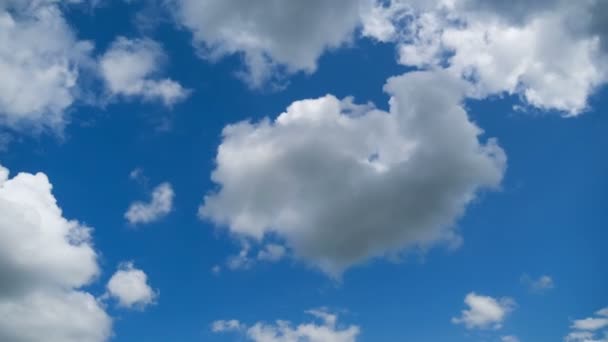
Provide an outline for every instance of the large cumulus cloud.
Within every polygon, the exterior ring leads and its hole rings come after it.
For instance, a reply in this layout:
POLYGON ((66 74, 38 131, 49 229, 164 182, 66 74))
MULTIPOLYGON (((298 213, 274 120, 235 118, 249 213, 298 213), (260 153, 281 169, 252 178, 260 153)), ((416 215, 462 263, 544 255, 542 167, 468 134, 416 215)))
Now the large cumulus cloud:
POLYGON ((499 187, 506 164, 505 154, 493 139, 480 142, 481 129, 471 122, 461 104, 466 85, 444 72, 416 72, 389 79, 384 89, 391 95, 389 113, 368 105, 355 105, 350 99, 340 100, 330 95, 316 99, 297 101, 274 120, 266 119, 258 123, 242 122, 227 126, 224 130, 212 178, 219 186, 219 190, 206 196, 200 211, 201 215, 229 228, 235 235, 261 240, 268 236, 278 236, 300 257, 330 273, 336 274, 351 265, 373 256, 379 256, 414 246, 428 246, 440 241, 456 241, 458 237, 452 227, 479 189, 499 187))
POLYGON ((111 331, 111 320, 95 297, 81 289, 92 281, 99 273, 96 253, 90 240, 90 229, 76 221, 65 219, 51 191, 52 186, 45 174, 22 173, 10 178, 8 170, 0 166, 0 280, 0 341, 27 342, 43 341, 56 342, 101 342, 109 338, 111 331))

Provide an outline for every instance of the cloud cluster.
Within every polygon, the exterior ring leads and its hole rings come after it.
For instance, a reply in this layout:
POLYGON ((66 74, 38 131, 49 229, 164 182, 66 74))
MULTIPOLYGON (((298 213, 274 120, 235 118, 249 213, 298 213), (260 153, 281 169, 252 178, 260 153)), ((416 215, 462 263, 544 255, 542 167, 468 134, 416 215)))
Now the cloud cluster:
POLYGON ((564 339, 565 342, 608 342, 608 307, 596 312, 594 316, 583 319, 575 320, 572 324, 571 328, 572 330, 564 339))
POLYGON ((237 320, 216 321, 212 323, 212 331, 216 333, 235 332, 243 334, 249 341, 256 342, 297 342, 301 341, 318 342, 355 342, 360 332, 359 327, 354 325, 342 328, 337 325, 337 316, 324 310, 312 310, 307 312, 321 321, 318 323, 303 323, 296 326, 289 322, 280 320, 272 324, 259 322, 251 326, 243 324, 237 320))
POLYGON ((52 342, 102 342, 109 338, 111 331, 111 320, 95 297, 81 289, 98 275, 97 255, 91 243, 90 234, 91 229, 75 221, 64 218, 51 191, 52 186, 45 174, 21 173, 9 179, 8 170, 0 166, 0 280, 0 341, 27 342, 47 341, 52 342))
POLYGON ((173 207, 173 199, 175 195, 172 187, 170 183, 165 182, 157 186, 152 192, 150 202, 147 203, 138 201, 131 204, 124 216, 128 220, 130 224, 144 224, 153 222, 161 219, 170 213, 173 207))
POLYGON ((488 296, 479 295, 473 292, 467 295, 464 301, 468 308, 462 311, 461 315, 452 319, 453 324, 464 324, 467 329, 500 329, 506 317, 515 308, 515 302, 509 298, 496 299, 488 296))
POLYGON ((354 105, 350 99, 339 100, 330 95, 321 98, 297 101, 274 120, 265 119, 258 123, 244 122, 226 126, 216 159, 217 166, 211 177, 220 187, 219 191, 207 195, 200 209, 200 215, 227 227, 235 235, 260 241, 271 234, 285 241, 295 255, 332 274, 340 273, 344 268, 371 257, 381 256, 415 246, 425 247, 441 241, 455 243, 459 241, 453 227, 479 189, 491 189, 499 186, 506 166, 506 156, 493 138, 480 142, 481 129, 471 122, 461 104, 463 93, 462 83, 443 72, 417 72, 391 78, 384 87, 391 96, 389 113, 367 105, 354 105))
POLYGON ((527 104, 541 109, 562 111, 567 115, 576 115, 587 109, 587 100, 596 88, 608 81, 608 68, 605 51, 600 47, 606 40, 605 14, 597 10, 606 5, 596 0, 570 1, 556 0, 504 2, 500 1, 460 0, 449 1, 445 0, 422 1, 410 0, 394 0, 386 2, 378 2, 376 8, 368 14, 363 33, 382 41, 392 41, 397 44, 402 64, 430 69, 444 68, 451 73, 469 81, 472 87, 468 95, 480 98, 503 93, 520 95, 527 104), (594 23, 590 28, 585 22, 594 23))
POLYGON ((3 77, 0 81, 0 125, 18 131, 32 130, 36 132, 47 130, 60 133, 69 121, 68 112, 77 103, 93 104, 105 103, 104 95, 89 86, 100 80, 109 98, 129 98, 138 97, 146 101, 159 100, 168 107, 184 99, 191 93, 174 80, 159 77, 166 57, 160 44, 148 39, 127 39, 119 36, 106 52, 98 58, 94 57, 94 42, 79 39, 74 30, 67 22, 62 11, 63 7, 82 1, 76 0, 2 0, 0 4, 0 73, 3 77))
POLYGON ((159 78, 158 74, 166 58, 161 46, 156 42, 149 39, 128 39, 124 37, 119 37, 112 44, 106 53, 101 57, 99 62, 101 73, 111 96, 134 97, 141 97, 147 101, 158 100, 168 106, 186 98, 189 92, 178 83, 168 78, 159 78))
POLYGON ((135 268, 132 262, 128 262, 120 265, 118 270, 110 279, 107 285, 107 294, 118 301, 119 306, 126 308, 144 308, 149 305, 154 304, 158 295, 157 291, 153 290, 148 283, 148 277, 142 270, 135 268))

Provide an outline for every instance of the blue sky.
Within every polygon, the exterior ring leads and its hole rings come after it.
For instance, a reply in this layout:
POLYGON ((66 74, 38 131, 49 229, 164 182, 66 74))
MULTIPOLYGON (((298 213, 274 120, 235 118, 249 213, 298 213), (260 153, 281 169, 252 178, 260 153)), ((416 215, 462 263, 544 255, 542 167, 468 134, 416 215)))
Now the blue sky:
POLYGON ((576 4, 558 0, 546 0, 534 6, 520 1, 510 9, 490 0, 412 1, 261 2, 172 0, 163 1, 0 1, 0 76, 0 128, 0 251, 0 316, 0 340, 13 342, 194 341, 314 342, 391 341, 543 341, 608 342, 608 276, 606 270, 608 231, 608 161, 605 157, 608 123, 607 13, 601 0, 586 0, 576 4), (573 15, 585 20, 573 26, 573 15))

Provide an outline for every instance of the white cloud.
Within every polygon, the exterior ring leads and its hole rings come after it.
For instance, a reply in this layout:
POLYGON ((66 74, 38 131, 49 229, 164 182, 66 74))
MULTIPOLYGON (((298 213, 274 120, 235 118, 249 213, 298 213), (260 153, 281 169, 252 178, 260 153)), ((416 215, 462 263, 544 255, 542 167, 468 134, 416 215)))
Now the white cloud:
POLYGON ((90 42, 78 40, 73 31, 66 22, 56 1, 5 1, 0 2, 0 76, 0 124, 16 129, 50 129, 59 132, 66 124, 66 112, 78 97, 80 92, 78 85, 80 68, 90 62, 90 54, 93 47, 90 42))
POLYGON ((132 224, 150 223, 161 219, 170 213, 173 207, 174 192, 170 183, 165 182, 157 186, 153 191, 151 196, 151 200, 149 203, 139 202, 132 203, 125 214, 125 218, 132 224))
POLYGON ((380 40, 391 40, 399 43, 400 63, 426 68, 435 68, 443 66, 452 73, 470 81, 473 87, 470 95, 482 98, 492 95, 505 93, 520 95, 529 104, 541 109, 559 110, 569 115, 576 115, 587 109, 587 100, 596 88, 608 81, 608 66, 600 49, 600 37, 581 24, 588 16, 597 16, 592 9, 596 0, 586 0, 574 2, 557 0, 508 2, 508 6, 499 1, 458 0, 450 1, 438 0, 425 2, 392 0, 388 7, 382 6, 370 15, 377 18, 371 22, 382 22, 382 32, 378 33, 371 27, 363 32, 380 40))
POLYGON ((574 320, 571 326, 572 331, 564 337, 564 342, 608 342, 608 307, 597 311, 594 317, 589 317, 582 319, 574 320))
POLYGON ((580 330, 587 330, 591 331, 598 330, 603 328, 608 327, 608 318, 584 318, 586 319, 575 320, 573 323, 572 328, 580 330))
POLYGON ((527 275, 523 275, 521 278, 522 283, 530 288, 531 291, 538 292, 543 292, 554 288, 555 286, 553 279, 547 275, 543 275, 536 279, 534 279, 527 275))
POLYGON ((501 337, 501 341, 504 342, 520 342, 519 338, 516 338, 518 337, 511 335, 507 335, 509 336, 505 336, 501 337))
POLYGON ((441 241, 455 243, 460 240, 453 228, 455 220, 464 213, 467 204, 473 200, 478 190, 496 188, 500 184, 506 164, 505 154, 492 138, 480 143, 481 130, 471 122, 461 104, 463 86, 461 82, 442 72, 419 72, 391 78, 384 88, 391 96, 389 113, 367 105, 355 105, 349 98, 341 101, 330 95, 315 99, 297 101, 273 121, 266 119, 257 123, 243 122, 226 126, 216 160, 217 166, 212 175, 212 180, 221 186, 220 191, 207 195, 200 209, 200 215, 228 228, 236 236, 261 241, 268 236, 278 236, 296 256, 309 262, 329 273, 338 274, 345 268, 368 258, 402 251, 409 247, 426 247, 441 241))
POLYGON ((456 317, 451 320, 455 324, 464 324, 467 329, 500 329, 507 316, 515 307, 515 302, 509 298, 496 299, 488 296, 478 295, 473 292, 467 295, 464 301, 468 308, 462 311, 460 317, 456 317))
POLYGON ((342 328, 337 326, 337 316, 329 313, 323 310, 312 310, 309 313, 316 317, 321 319, 322 323, 304 323, 294 326, 289 321, 278 320, 274 324, 270 324, 259 322, 251 326, 247 326, 236 320, 224 321, 217 321, 212 324, 212 331, 218 333, 234 331, 242 331, 247 340, 255 342, 297 342, 301 341, 318 342, 355 342, 360 332, 359 327, 354 325, 342 328))
POLYGON ((202 56, 212 59, 231 54, 241 54, 247 67, 246 78, 250 85, 256 87, 277 76, 281 71, 288 74, 301 71, 309 73, 315 71, 318 59, 324 51, 341 46, 350 41, 359 22, 359 9, 362 1, 344 0, 322 1, 303 1, 264 0, 260 1, 238 0, 172 0, 175 10, 175 16, 179 22, 193 33, 194 42, 202 56))
POLYGON ((244 240, 242 243, 241 249, 238 254, 230 256, 227 261, 226 266, 231 270, 247 269, 251 268, 254 264, 255 260, 251 258, 250 253, 251 245, 244 240))
POLYGON ((134 267, 132 262, 120 264, 118 271, 112 276, 107 285, 108 295, 118 300, 119 306, 127 308, 143 308, 154 303, 158 295, 157 291, 153 290, 148 283, 148 277, 143 271, 134 267))
POLYGON ((241 323, 237 320, 219 320, 212 323, 212 327, 211 328, 214 333, 228 332, 233 331, 237 331, 242 329, 241 323))
POLYGON ((602 339, 603 340, 596 339, 593 333, 584 331, 574 331, 570 333, 564 338, 564 342, 606 342, 606 340, 602 339))
MULTIPOLYGON (((241 249, 238 254, 230 256, 227 260, 226 263, 227 268, 231 270, 244 270, 249 269, 254 266, 258 262, 263 262, 274 263, 279 261, 285 257, 287 252, 286 248, 280 244, 269 243, 263 246, 258 250, 257 255, 253 253, 251 244, 247 241, 243 240, 241 243, 241 249)), ((222 269, 218 266, 217 270, 214 266, 213 272, 217 274, 222 269)))
POLYGON ((98 274, 97 255, 90 240, 91 229, 77 222, 65 219, 51 191, 52 186, 44 173, 31 174, 21 173, 9 179, 8 170, 0 166, 0 278, 4 280, 0 284, 0 341, 27 342, 45 341, 54 342, 101 342, 107 340, 111 333, 111 320, 94 297, 80 288, 90 283, 98 274))
POLYGON ((99 62, 101 74, 105 81, 108 91, 113 96, 134 97, 141 97, 146 100, 159 100, 168 106, 183 100, 189 95, 189 91, 185 89, 178 83, 168 78, 159 78, 159 72, 166 58, 161 46, 156 42, 149 39, 128 39, 124 37, 119 37, 114 41, 109 49, 101 58, 99 62))
POLYGON ((222 267, 219 265, 214 265, 211 269, 211 270, 214 275, 218 275, 222 270, 222 267))

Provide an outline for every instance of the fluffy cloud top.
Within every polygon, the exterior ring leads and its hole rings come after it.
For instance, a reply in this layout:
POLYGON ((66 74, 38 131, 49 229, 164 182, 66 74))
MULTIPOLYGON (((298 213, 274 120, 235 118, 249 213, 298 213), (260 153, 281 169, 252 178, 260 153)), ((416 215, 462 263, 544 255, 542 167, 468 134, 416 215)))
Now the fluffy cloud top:
POLYGON ((80 91, 78 87, 79 67, 90 62, 89 58, 92 48, 92 43, 78 40, 64 18, 55 1, 27 1, 0 1, 0 85, 0 124, 15 128, 27 128, 61 130, 66 123, 65 112, 74 102, 80 91))
POLYGON ((463 310, 460 317, 456 317, 452 319, 452 322, 456 324, 464 324, 467 329, 486 329, 490 328, 495 329, 500 329, 506 317, 514 308, 515 304, 513 300, 509 298, 496 299, 488 296, 478 295, 473 292, 467 295, 464 302, 468 307, 468 309, 463 310))
POLYGON ((8 170, 0 166, 0 278, 4 280, 0 284, 0 341, 27 342, 45 341, 54 342, 101 342, 109 338, 111 331, 111 320, 92 295, 78 289, 94 279, 98 273, 97 257, 90 241, 90 228, 64 218, 51 192, 52 186, 44 173, 33 174, 21 173, 10 179, 8 170))
POLYGON ((592 23, 597 15, 594 6, 603 6, 597 0, 569 1, 556 0, 503 2, 497 1, 460 0, 411 1, 392 0, 387 4, 379 4, 365 23, 364 33, 384 41, 394 41, 398 43, 401 63, 426 68, 444 67, 452 73, 470 81, 472 85, 471 96, 483 98, 491 95, 504 93, 521 95, 527 103, 537 108, 557 110, 575 116, 587 108, 587 99, 598 86, 606 82, 608 75, 608 66, 600 46, 601 34, 606 32, 601 24, 594 24, 595 30, 580 24, 582 18, 588 18, 592 23))
POLYGON ((154 303, 158 293, 152 289, 148 283, 147 275, 141 270, 135 268, 131 262, 120 265, 119 270, 112 276, 107 285, 108 295, 117 299, 120 306, 127 308, 142 308, 154 303))
POLYGON ((177 20, 193 33, 193 39, 201 55, 213 59, 224 55, 237 53, 242 54, 247 67, 246 78, 251 86, 259 86, 281 70, 290 73, 301 71, 312 72, 316 69, 319 56, 328 49, 335 48, 348 42, 359 22, 359 13, 360 1, 346 0, 336 0, 330 1, 318 0, 302 1, 264 0, 260 1, 236 0, 172 0, 177 20))
POLYGON ((102 76, 111 95, 127 97, 139 96, 147 100, 159 100, 169 106, 186 98, 189 92, 178 83, 168 78, 160 79, 158 75, 166 57, 161 46, 157 42, 147 39, 140 39, 130 40, 120 36, 113 43, 109 49, 101 58, 99 62, 102 76))
POLYGON ((142 202, 138 202, 132 203, 125 214, 125 218, 132 224, 150 223, 158 220, 164 217, 170 213, 173 207, 174 192, 171 184, 166 182, 157 186, 152 193, 150 202, 146 203, 142 202))
POLYGON ((483 143, 478 139, 482 131, 470 121, 461 105, 462 84, 445 73, 421 72, 391 78, 385 88, 391 96, 389 113, 366 105, 355 105, 348 99, 341 101, 330 95, 320 98, 295 102, 273 121, 266 119, 258 123, 243 122, 225 127, 216 160, 217 166, 211 178, 222 187, 218 192, 207 195, 199 214, 227 227, 236 235, 262 240, 266 235, 273 234, 285 240, 297 256, 311 262, 327 272, 336 274, 358 261, 415 246, 427 246, 440 241, 458 241, 452 226, 479 189, 499 187, 506 164, 505 154, 492 138, 483 143))
POLYGON ((260 322, 248 327, 236 320, 222 321, 217 321, 212 324, 212 331, 217 333, 230 332, 230 331, 243 333, 249 341, 258 342, 297 342, 301 341, 316 342, 356 342, 360 331, 359 327, 353 325, 343 328, 337 327, 337 316, 322 310, 311 310, 310 314, 320 319, 322 323, 304 323, 294 327, 290 322, 280 320, 273 324, 268 324, 260 322))

